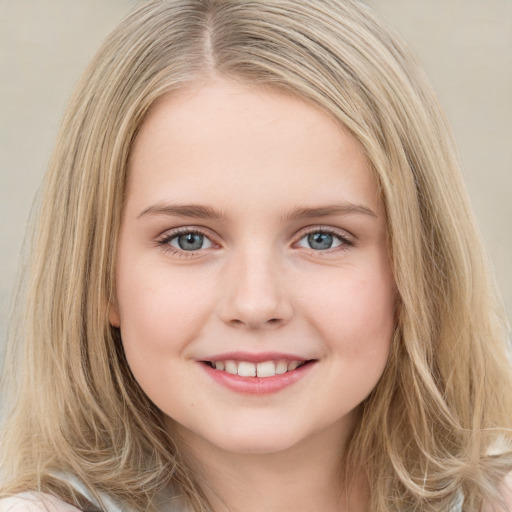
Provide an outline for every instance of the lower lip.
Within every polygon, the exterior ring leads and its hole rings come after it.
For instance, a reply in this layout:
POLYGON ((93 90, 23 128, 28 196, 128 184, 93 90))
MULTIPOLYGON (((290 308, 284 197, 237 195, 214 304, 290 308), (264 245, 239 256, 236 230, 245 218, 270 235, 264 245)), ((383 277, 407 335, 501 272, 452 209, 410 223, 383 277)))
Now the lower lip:
POLYGON ((204 369, 212 379, 230 389, 239 393, 259 395, 275 393, 294 384, 303 378, 311 369, 314 365, 314 361, 310 361, 295 370, 282 374, 269 377, 244 377, 237 375, 230 374, 224 371, 214 369, 205 363, 200 363, 204 369))

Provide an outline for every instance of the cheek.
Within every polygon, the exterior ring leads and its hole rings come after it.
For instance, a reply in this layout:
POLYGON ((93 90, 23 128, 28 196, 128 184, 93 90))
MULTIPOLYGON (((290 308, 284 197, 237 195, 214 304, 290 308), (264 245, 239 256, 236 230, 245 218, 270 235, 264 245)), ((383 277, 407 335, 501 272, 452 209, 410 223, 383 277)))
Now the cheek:
POLYGON ((339 357, 357 359, 361 364, 365 361, 379 365, 384 364, 388 354, 395 323, 394 313, 396 296, 395 287, 391 272, 387 267, 371 266, 372 271, 356 271, 352 269, 338 271, 324 281, 325 286, 316 288, 309 294, 309 317, 320 333, 329 350, 339 357))
POLYGON ((118 299, 121 319, 121 338, 128 364, 135 378, 148 397, 161 409, 165 409, 169 400, 173 401, 178 398, 173 393, 180 389, 180 383, 187 380, 186 366, 179 364, 186 356, 190 341, 197 337, 209 312, 208 293, 204 286, 178 272, 171 272, 167 267, 143 266, 141 270, 131 267, 125 274, 119 273, 118 299))
POLYGON ((128 357, 130 352, 138 352, 146 357, 160 357, 166 353, 180 351, 185 348, 189 340, 194 338, 202 325, 204 316, 208 314, 211 301, 208 290, 204 285, 204 280, 190 277, 186 272, 177 272, 164 266, 146 265, 139 270, 130 266, 127 272, 120 272, 118 276, 118 296, 123 344, 128 357))

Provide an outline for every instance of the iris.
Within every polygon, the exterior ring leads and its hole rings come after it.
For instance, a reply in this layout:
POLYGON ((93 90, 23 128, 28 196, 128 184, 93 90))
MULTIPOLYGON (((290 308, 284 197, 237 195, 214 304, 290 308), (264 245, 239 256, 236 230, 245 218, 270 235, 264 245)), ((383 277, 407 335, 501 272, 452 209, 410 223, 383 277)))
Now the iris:
POLYGON ((203 247, 204 240, 204 236, 198 233, 188 233, 177 237, 177 242, 179 247, 183 250, 188 251, 192 251, 200 249, 203 247))
POLYGON ((334 238, 332 234, 326 233, 320 233, 318 232, 316 233, 309 234, 307 238, 309 246, 313 249, 318 250, 325 250, 331 248, 333 244, 334 238))

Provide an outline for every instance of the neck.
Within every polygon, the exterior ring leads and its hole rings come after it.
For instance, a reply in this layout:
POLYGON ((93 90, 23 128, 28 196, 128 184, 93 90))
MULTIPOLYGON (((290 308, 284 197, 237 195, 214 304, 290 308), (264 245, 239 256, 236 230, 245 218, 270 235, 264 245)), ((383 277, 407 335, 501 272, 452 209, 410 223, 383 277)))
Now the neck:
POLYGON ((321 510, 325 512, 366 512, 367 508, 367 487, 363 478, 357 476, 351 471, 350 493, 347 489, 347 482, 343 482, 342 461, 348 438, 331 426, 332 432, 317 433, 293 447, 276 453, 236 453, 223 450, 188 432, 177 432, 187 447, 187 459, 194 472, 200 477, 205 494, 209 501, 214 512, 254 512, 264 510, 268 512, 304 512, 314 510, 321 510))

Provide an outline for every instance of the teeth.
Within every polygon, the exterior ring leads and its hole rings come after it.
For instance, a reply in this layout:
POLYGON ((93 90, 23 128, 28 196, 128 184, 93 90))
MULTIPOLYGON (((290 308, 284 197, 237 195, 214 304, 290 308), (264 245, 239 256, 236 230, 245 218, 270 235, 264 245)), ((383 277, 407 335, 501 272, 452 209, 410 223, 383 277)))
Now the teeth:
POLYGON ((293 361, 288 364, 288 371, 292 371, 296 369, 299 365, 300 363, 297 361, 293 361))
POLYGON ((288 364, 286 361, 282 360, 281 360, 277 362, 275 372, 277 374, 283 374, 287 372, 288 370, 288 364))
POLYGON ((252 363, 248 362, 239 362, 238 365, 238 374, 239 376, 248 377, 255 377, 256 375, 256 365, 252 363))
POLYGON ((230 374, 245 377, 270 377, 283 374, 287 372, 292 371, 305 364, 305 361, 285 361, 287 360, 269 361, 261 362, 256 364, 244 361, 237 362, 233 360, 228 360, 224 361, 215 361, 211 363, 212 367, 220 371, 224 371, 230 374))
POLYGON ((237 374, 238 372, 238 368, 236 362, 232 360, 229 360, 224 362, 225 370, 226 372, 232 374, 237 374))
POLYGON ((257 364, 257 376, 260 377, 270 377, 275 375, 276 373, 276 366, 273 361, 269 361, 265 362, 262 362, 257 364))

